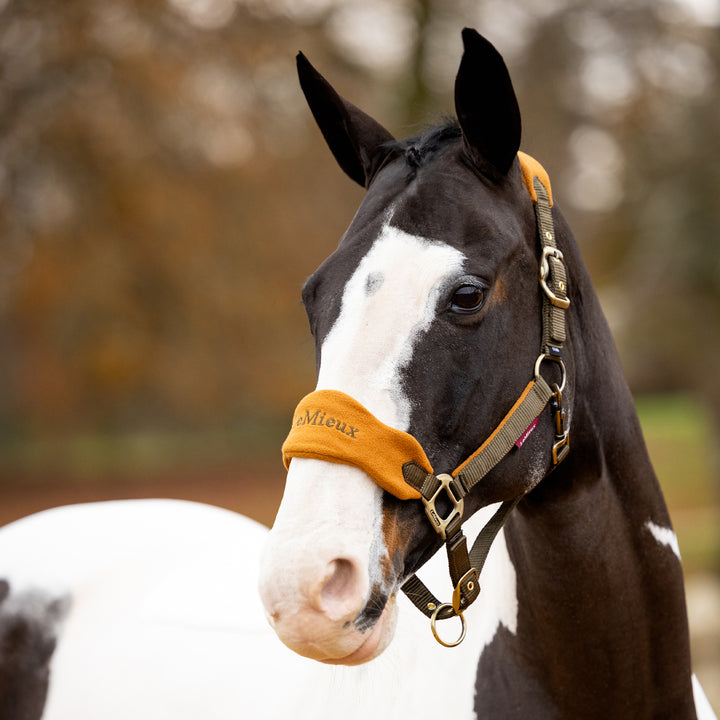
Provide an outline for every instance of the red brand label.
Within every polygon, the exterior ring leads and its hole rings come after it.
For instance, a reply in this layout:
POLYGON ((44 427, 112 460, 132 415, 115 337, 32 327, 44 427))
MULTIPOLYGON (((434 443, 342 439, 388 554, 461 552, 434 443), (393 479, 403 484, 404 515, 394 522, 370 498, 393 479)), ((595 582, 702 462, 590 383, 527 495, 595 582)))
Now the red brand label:
POLYGON ((539 423, 539 417, 536 417, 530 425, 524 432, 516 442, 515 445, 516 447, 520 448, 538 425, 539 423))

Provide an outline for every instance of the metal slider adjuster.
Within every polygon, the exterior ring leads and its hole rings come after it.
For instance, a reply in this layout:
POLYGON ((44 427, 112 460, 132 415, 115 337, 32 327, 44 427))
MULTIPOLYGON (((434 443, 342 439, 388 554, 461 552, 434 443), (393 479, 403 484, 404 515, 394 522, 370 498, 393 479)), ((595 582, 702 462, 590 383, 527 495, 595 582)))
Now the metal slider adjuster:
POLYGON ((552 257, 556 260, 562 263, 564 259, 562 252, 558 249, 551 246, 544 246, 542 252, 540 267, 539 281, 542 288, 553 306, 563 309, 567 309, 571 301, 567 298, 562 298, 557 296, 547 283, 547 280, 550 274, 550 265, 549 258, 552 257))
POLYGON ((462 518, 464 506, 464 501, 457 493, 457 479, 448 474, 444 473, 436 476, 440 484, 430 498, 422 498, 427 516, 436 531, 444 541, 447 539, 447 529, 453 522, 462 518), (441 515, 436 503, 442 492, 444 492, 452 507, 449 513, 445 518, 441 515))

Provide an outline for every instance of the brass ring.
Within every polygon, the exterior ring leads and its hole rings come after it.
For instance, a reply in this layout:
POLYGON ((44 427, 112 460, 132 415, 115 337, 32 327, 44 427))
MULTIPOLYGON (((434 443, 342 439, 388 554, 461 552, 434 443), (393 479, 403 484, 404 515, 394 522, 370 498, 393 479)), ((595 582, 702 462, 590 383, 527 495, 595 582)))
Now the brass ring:
POLYGON ((437 607, 432 614, 431 619, 431 628, 433 635, 439 644, 449 648, 458 646, 466 637, 467 626, 462 612, 457 611, 456 616, 460 618, 462 626, 461 633, 458 639, 453 642, 446 642, 439 636, 436 625, 438 613, 445 608, 454 609, 450 603, 444 603, 437 607))
POLYGON ((561 381, 559 389, 561 393, 564 391, 566 383, 566 378, 567 372, 562 358, 542 353, 537 359, 535 365, 534 373, 536 380, 541 377, 540 369, 543 362, 548 361, 558 364, 561 372, 561 381))

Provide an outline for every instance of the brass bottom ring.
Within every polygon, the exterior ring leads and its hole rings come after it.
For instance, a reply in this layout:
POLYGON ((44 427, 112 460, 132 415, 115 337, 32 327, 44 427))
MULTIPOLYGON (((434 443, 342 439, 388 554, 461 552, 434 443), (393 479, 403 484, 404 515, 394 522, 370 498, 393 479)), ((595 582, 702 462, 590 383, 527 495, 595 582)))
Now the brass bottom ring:
POLYGON ((436 625, 438 613, 445 608, 453 608, 452 604, 446 603, 438 606, 433 612, 431 618, 431 629, 434 637, 438 643, 445 647, 449 648, 458 646, 466 637, 467 626, 462 612, 457 612, 456 616, 460 618, 462 626, 461 633, 458 639, 452 642, 447 642, 439 636, 436 625))

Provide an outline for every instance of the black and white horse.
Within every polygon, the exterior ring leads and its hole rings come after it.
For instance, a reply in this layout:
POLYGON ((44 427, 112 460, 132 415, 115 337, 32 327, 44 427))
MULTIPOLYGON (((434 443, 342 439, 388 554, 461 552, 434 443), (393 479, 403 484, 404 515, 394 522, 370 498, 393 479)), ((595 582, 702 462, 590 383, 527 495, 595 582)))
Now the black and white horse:
MULTIPOLYGON (((86 718, 395 718, 715 718, 691 670, 686 611, 678 548, 606 323, 571 234, 556 206, 551 215, 558 248, 540 252, 532 179, 518 162, 520 116, 506 67, 493 47, 473 31, 463 32, 465 50, 456 81, 457 123, 435 128, 420 137, 398 143, 383 127, 340 97, 301 55, 300 80, 315 118, 343 170, 369 190, 338 248, 306 283, 303 294, 317 348, 318 397, 341 394, 346 407, 420 447, 426 485, 436 477, 426 465, 448 473, 509 427, 514 435, 528 380, 550 389, 541 413, 466 492, 463 508, 456 499, 458 471, 436 505, 383 488, 369 467, 385 467, 386 444, 379 442, 365 463, 293 453, 283 500, 271 533, 241 516, 207 506, 171 501, 136 501, 60 508, 21 520, 0 531, 0 716, 5 720, 82 720, 86 718), (462 520, 468 536, 477 534, 501 502, 509 510, 478 576, 463 575, 445 615, 460 615, 468 637, 452 650, 434 642, 424 617, 398 591, 417 571, 436 592, 447 582, 443 557, 432 556, 444 541, 428 518, 433 512, 462 520), (564 262, 568 278, 546 290, 562 310, 568 333, 563 346, 543 351, 546 304, 537 276, 541 261, 564 262)), ((433 623, 455 627, 431 602, 433 623)), ((442 527, 446 538, 458 538, 455 527, 442 527)))
MULTIPOLYGON (((533 167, 519 161, 520 114, 507 69, 497 51, 475 31, 467 30, 454 92, 458 123, 430 129, 425 135, 398 143, 383 126, 346 101, 300 56, 300 81, 314 116, 341 168, 368 191, 337 249, 306 282, 303 296, 316 346, 318 404, 340 391, 377 420, 418 440, 431 467, 447 474, 466 460, 500 424, 533 375, 555 372, 565 412, 543 410, 518 443, 471 488, 464 488, 464 517, 498 502, 517 502, 494 546, 495 563, 481 576, 482 636, 477 652, 474 705, 478 718, 692 718, 696 716, 683 582, 678 547, 606 321, 572 235, 557 207, 542 222, 534 211, 533 167), (539 267, 549 256, 563 263, 562 296, 538 283, 539 267), (544 304, 563 315, 563 348, 547 344, 544 304), (556 468, 550 448, 566 451, 569 432, 571 450, 556 468), (539 242, 538 225, 558 246, 548 249, 539 242)), ((418 499, 403 499, 362 463, 333 450, 324 460, 322 441, 311 438, 293 446, 285 493, 262 563, 261 597, 278 636, 297 653, 328 663, 354 664, 371 660, 392 644, 398 590, 442 543, 418 499)), ((428 691, 452 695, 454 686, 438 687, 432 668, 427 668, 428 691)))

